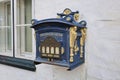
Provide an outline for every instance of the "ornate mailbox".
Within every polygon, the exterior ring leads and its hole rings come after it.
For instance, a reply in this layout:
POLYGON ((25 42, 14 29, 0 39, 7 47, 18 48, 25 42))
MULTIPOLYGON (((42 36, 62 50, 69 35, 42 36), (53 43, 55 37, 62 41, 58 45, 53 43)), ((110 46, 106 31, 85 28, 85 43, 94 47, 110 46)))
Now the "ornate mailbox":
POLYGON ((36 58, 35 62, 40 63, 44 63, 57 65, 66 67, 70 70, 78 66, 83 63, 84 63, 85 50, 85 46, 86 28, 86 21, 82 21, 78 22, 79 17, 79 13, 78 11, 74 12, 73 13, 70 9, 66 8, 63 12, 64 13, 57 14, 58 16, 58 18, 53 18, 49 19, 39 20, 33 19, 32 22, 32 29, 33 27, 35 31, 36 45, 36 58))

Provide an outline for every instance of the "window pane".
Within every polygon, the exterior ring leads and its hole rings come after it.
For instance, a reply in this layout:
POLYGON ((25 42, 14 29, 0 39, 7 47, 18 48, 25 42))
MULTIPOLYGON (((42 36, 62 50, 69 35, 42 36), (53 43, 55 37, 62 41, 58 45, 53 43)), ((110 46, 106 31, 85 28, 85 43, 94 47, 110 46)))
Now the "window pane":
POLYGON ((11 23, 11 5, 9 0, 8 2, 0 3, 0 52, 3 56, 5 52, 6 53, 8 53, 4 55, 10 55, 8 54, 12 55, 10 54, 12 51, 12 39, 11 41, 12 37, 11 28, 12 28, 11 23))
POLYGON ((31 12, 32 9, 31 4, 31 0, 25 0, 24 6, 25 4, 25 11, 24 9, 25 15, 25 24, 27 24, 31 23, 31 19, 32 13, 31 15, 32 11, 31 12))
POLYGON ((7 30, 7 45, 9 50, 11 50, 11 13, 10 4, 7 4, 7 27, 8 25, 7 30))
POLYGON ((25 51, 30 52, 32 52, 32 29, 31 31, 30 27, 25 27, 25 51))
MULTIPOLYGON (((32 33, 32 29, 31 31, 30 27, 25 27, 25 51, 31 52, 32 50, 32 34, 31 36, 32 33)), ((32 10, 31 5, 31 0, 25 0, 25 24, 30 24, 31 22, 32 17, 31 19, 32 14, 30 13, 32 13, 31 8, 32 10)))
MULTIPOLYGON (((30 27, 25 27, 25 51, 31 52, 32 50, 32 34, 31 36, 32 33, 32 29, 31 31, 30 27)), ((32 13, 31 8, 32 10, 31 5, 31 0, 25 0, 25 24, 30 24, 31 22, 32 17, 31 19, 32 14, 30 13, 32 13)))
POLYGON ((30 24, 31 24, 32 15, 31 0, 17 0, 17 26, 16 24, 17 30, 17 41, 18 47, 17 45, 18 50, 22 53, 27 52, 32 52, 32 30, 29 25, 30 24))

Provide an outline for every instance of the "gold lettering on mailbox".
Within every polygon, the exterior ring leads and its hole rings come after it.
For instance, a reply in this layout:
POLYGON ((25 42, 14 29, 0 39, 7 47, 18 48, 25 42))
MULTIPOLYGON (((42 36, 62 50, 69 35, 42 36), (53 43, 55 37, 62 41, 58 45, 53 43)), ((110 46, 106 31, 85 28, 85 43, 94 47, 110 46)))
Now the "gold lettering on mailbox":
POLYGON ((46 57, 48 55, 46 54, 42 54, 42 56, 46 57))
POLYGON ((53 55, 52 54, 48 54, 48 57, 53 57, 53 55))
POLYGON ((61 56, 58 55, 54 55, 55 58, 59 58, 61 56))

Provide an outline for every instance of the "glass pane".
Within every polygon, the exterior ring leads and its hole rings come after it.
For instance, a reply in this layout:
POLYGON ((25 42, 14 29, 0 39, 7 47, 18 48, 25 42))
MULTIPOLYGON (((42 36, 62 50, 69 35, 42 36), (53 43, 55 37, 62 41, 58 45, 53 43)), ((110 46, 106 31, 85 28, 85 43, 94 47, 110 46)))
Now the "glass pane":
POLYGON ((3 55, 9 55, 10 54, 11 56, 12 48, 12 39, 11 41, 12 37, 11 28, 12 28, 11 23, 11 5, 9 0, 8 2, 2 3, 0 3, 0 53, 3 55))
POLYGON ((32 30, 29 25, 30 24, 31 24, 32 15, 31 0, 17 0, 17 23, 16 28, 17 26, 16 30, 17 28, 17 46, 18 44, 17 48, 20 53, 28 52, 32 52, 32 30))
POLYGON ((32 52, 32 29, 29 27, 25 27, 25 51, 28 52, 32 52))
POLYGON ((11 49, 11 13, 10 4, 8 4, 7 7, 7 27, 8 25, 7 30, 7 46, 10 51, 11 49))
MULTIPOLYGON (((30 27, 25 27, 25 51, 30 52, 32 51, 32 29, 31 31, 30 27)), ((31 22, 31 21, 32 17, 31 19, 32 14, 30 13, 32 13, 31 8, 32 10, 31 5, 31 0, 25 0, 25 12, 24 10, 25 14, 25 24, 30 24, 31 22)))

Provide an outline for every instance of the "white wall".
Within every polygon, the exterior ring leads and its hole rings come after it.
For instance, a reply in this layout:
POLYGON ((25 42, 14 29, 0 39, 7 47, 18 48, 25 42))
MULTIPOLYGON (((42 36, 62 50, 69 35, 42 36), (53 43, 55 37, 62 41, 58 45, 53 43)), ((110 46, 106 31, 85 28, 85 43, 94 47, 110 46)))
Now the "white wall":
POLYGON ((69 8, 73 10, 74 11, 79 10, 81 15, 81 18, 86 20, 88 23, 87 27, 88 27, 87 33, 86 50, 86 60, 85 64, 82 65, 75 69, 71 71, 66 71, 66 68, 56 66, 52 65, 43 64, 37 65, 37 70, 36 72, 32 72, 16 68, 7 66, 0 64, 0 79, 3 80, 9 80, 7 79, 14 80, 120 80, 120 58, 119 60, 120 54, 120 35, 119 37, 120 31, 120 9, 119 4, 120 6, 120 1, 118 0, 71 0, 33 0, 35 1, 34 6, 35 10, 34 11, 34 16, 33 18, 39 19, 52 18, 56 17, 56 13, 62 12, 65 8, 69 8))
POLYGON ((119 61, 120 53, 120 35, 119 37, 120 31, 120 26, 119 28, 120 22, 120 9, 119 4, 120 6, 120 1, 118 0, 75 0, 58 0, 60 1, 52 0, 51 2, 48 0, 36 0, 35 3, 36 7, 35 8, 35 18, 38 19, 42 19, 47 18, 56 17, 56 13, 62 12, 65 8, 69 8, 73 10, 74 11, 79 10, 81 15, 81 19, 85 19, 88 23, 87 28, 88 26, 88 29, 87 34, 88 32, 86 47, 86 62, 85 64, 70 72, 69 72, 62 68, 54 66, 53 68, 52 66, 53 71, 53 75, 54 75, 53 79, 56 80, 99 80, 120 80, 120 68, 119 70, 120 64, 120 59, 119 61), (39 5, 39 9, 38 7, 39 5))

